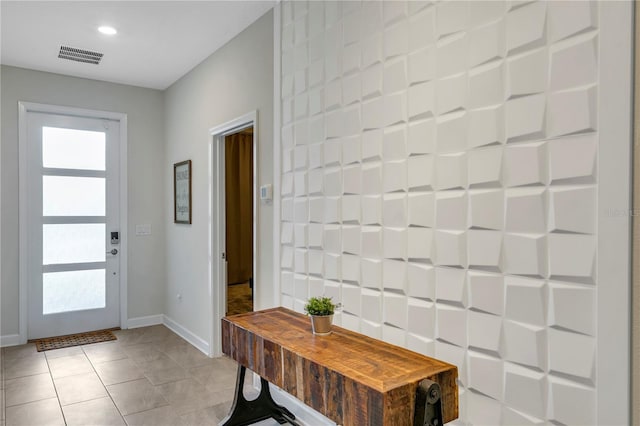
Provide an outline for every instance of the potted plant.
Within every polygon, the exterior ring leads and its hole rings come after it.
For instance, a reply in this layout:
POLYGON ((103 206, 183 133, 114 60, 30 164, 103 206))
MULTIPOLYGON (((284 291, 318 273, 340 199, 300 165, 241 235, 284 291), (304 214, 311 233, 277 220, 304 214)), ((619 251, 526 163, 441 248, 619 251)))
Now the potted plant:
POLYGON ((334 304, 331 298, 327 297, 310 297, 304 308, 305 312, 311 317, 312 330, 315 335, 327 335, 331 333, 331 328, 333 316, 336 308, 339 307, 339 304, 334 304))

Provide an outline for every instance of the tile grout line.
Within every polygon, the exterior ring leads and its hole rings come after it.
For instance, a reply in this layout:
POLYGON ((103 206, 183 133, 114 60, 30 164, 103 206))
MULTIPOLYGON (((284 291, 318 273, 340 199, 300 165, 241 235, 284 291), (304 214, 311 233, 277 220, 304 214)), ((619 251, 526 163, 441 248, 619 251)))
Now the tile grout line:
POLYGON ((64 424, 67 425, 67 423, 64 411, 62 407, 56 383, 53 377, 49 363, 49 360, 45 353, 42 355, 44 356, 48 371, 56 394, 56 398, 58 403, 64 424))

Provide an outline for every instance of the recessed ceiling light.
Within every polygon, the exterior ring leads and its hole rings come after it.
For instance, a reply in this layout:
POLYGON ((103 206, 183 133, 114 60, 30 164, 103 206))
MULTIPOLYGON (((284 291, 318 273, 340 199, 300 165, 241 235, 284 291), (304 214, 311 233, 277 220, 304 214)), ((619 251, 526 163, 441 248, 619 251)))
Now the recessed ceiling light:
POLYGON ((117 30, 115 28, 108 26, 102 26, 98 28, 98 30, 99 32, 106 35, 113 35, 117 34, 117 30))

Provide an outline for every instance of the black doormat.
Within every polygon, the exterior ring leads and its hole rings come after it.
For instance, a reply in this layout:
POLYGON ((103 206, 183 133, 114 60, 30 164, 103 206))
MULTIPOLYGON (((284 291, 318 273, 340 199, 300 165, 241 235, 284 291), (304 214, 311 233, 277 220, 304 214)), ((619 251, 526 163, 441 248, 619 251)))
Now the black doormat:
POLYGON ((113 328, 113 329, 94 331, 69 335, 31 340, 29 342, 35 344, 38 352, 65 348, 82 345, 116 340, 118 338, 111 332, 114 330, 119 330, 119 328, 113 328))

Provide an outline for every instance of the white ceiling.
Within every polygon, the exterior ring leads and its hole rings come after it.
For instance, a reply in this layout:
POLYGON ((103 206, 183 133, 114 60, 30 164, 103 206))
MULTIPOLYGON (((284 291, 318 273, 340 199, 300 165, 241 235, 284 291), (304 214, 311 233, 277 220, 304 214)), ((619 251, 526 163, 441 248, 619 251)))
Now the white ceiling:
POLYGON ((11 1, 1 0, 0 5, 1 54, 0 59, 2 64, 74 76, 158 89, 165 89, 273 7, 275 0, 251 1, 238 0, 234 1, 11 1), (96 65, 58 59, 58 53, 61 45, 104 53, 101 63, 96 65), (108 24, 119 30, 116 36, 108 36, 98 33, 97 27, 108 24))

